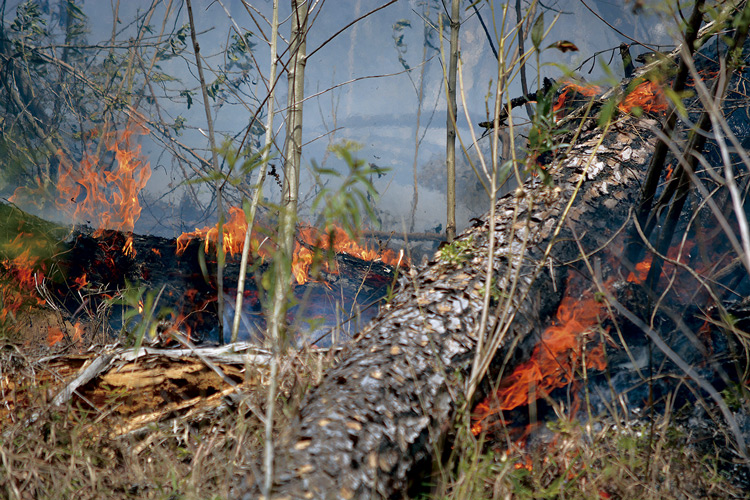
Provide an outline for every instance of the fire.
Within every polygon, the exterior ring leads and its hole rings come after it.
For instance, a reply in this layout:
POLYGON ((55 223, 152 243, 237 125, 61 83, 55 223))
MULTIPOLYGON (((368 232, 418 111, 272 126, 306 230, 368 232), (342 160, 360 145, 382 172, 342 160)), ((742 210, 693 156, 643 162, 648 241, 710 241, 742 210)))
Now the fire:
POLYGON ((88 285, 87 274, 88 273, 82 273, 84 274, 74 279, 74 281, 79 289, 81 289, 88 285))
MULTIPOLYGON (((111 169, 104 167, 108 161, 98 155, 93 145, 84 152, 82 160, 78 163, 73 162, 61 151, 57 151, 60 162, 59 175, 56 183, 57 191, 55 202, 56 208, 68 217, 74 223, 97 221, 95 236, 100 236, 105 229, 132 232, 141 212, 138 194, 145 186, 151 175, 150 165, 141 155, 141 146, 133 143, 133 135, 148 133, 140 126, 131 121, 125 131, 103 134, 102 139, 107 150, 114 154, 115 163, 111 169)), ((46 195, 40 179, 36 188, 19 187, 9 201, 21 204, 38 203, 39 197, 46 195)), ((132 256, 135 252, 130 238, 122 250, 132 256)))
MULTIPOLYGON (((580 297, 574 297, 569 294, 564 297, 558 309, 555 323, 544 331, 541 341, 535 347, 529 360, 516 367, 512 373, 502 379, 496 392, 477 405, 472 430, 476 436, 485 428, 482 424, 487 418, 502 411, 507 411, 523 405, 528 405, 532 396, 536 399, 546 397, 555 389, 562 387, 574 381, 576 368, 581 366, 584 361, 587 369, 605 370, 606 366, 603 347, 598 345, 584 354, 585 334, 600 322, 600 318, 604 305, 596 299, 591 291, 587 291, 580 297)), ((569 290, 573 281, 569 281, 569 290)))
POLYGON ((38 296, 35 292, 36 284, 44 278, 45 272, 45 266, 42 260, 31 252, 36 244, 36 240, 28 240, 34 236, 29 233, 19 233, 13 242, 9 244, 8 249, 22 245, 26 247, 21 252, 12 257, 3 258, 0 262, 0 271, 4 278, 0 283, 0 300, 2 304, 2 310, 0 310, 0 325, 4 325, 20 311, 36 306, 41 306, 45 304, 45 300, 38 296))
MULTIPOLYGON (((48 346, 52 347, 64 339, 65 334, 60 327, 54 326, 49 326, 48 329, 47 338, 48 346)), ((72 342, 76 342, 82 339, 83 332, 83 328, 80 322, 76 322, 73 326, 73 333, 72 337, 69 337, 72 342)))
MULTIPOLYGON (((223 224, 223 248, 225 253, 229 255, 233 255, 241 253, 246 231, 248 226, 244 212, 240 207, 229 207, 229 220, 223 224)), ((177 255, 181 255, 184 253, 192 239, 205 239, 204 247, 207 254, 211 246, 216 247, 218 239, 218 224, 212 227, 207 226, 201 229, 196 229, 195 231, 182 233, 177 239, 177 255)), ((251 248, 262 257, 266 257, 270 256, 270 251, 261 243, 262 241, 258 235, 254 233, 251 237, 251 248)))
POLYGON ((399 262, 398 256, 393 250, 387 249, 379 251, 369 247, 360 245, 357 241, 349 237, 345 230, 337 226, 332 226, 323 234, 315 228, 307 226, 300 229, 298 233, 298 240, 295 244, 293 263, 293 272, 298 284, 303 284, 309 280, 309 270, 312 264, 314 255, 308 246, 326 251, 331 250, 336 253, 344 253, 366 261, 380 260, 387 265, 398 266, 399 262))
POLYGON ((652 113, 661 113, 666 111, 667 107, 666 99, 660 85, 652 81, 644 81, 625 97, 623 101, 618 105, 618 109, 624 113, 629 113, 636 107, 645 112, 652 113))
POLYGON ((572 82, 566 82, 562 88, 562 92, 553 106, 552 110, 558 119, 562 117, 562 111, 565 105, 574 92, 582 95, 585 97, 592 97, 601 94, 602 90, 599 86, 593 85, 582 85, 572 82))
MULTIPOLYGON (((635 265, 635 270, 630 272, 626 280, 631 283, 643 283, 646 279, 650 270, 653 258, 653 254, 647 253, 643 260, 635 265)), ((687 240, 684 245, 674 245, 670 247, 667 253, 668 260, 676 261, 687 264, 691 250, 695 245, 695 239, 687 240)), ((665 276, 665 272, 672 267, 668 262, 661 274, 662 277, 665 276)))
MULTIPOLYGON (((380 260, 388 265, 399 266, 399 256, 391 249, 377 250, 366 245, 362 245, 347 235, 346 231, 337 226, 332 226, 324 233, 311 226, 301 226, 298 232, 293 252, 292 272, 298 284, 305 284, 309 279, 309 271, 313 263, 315 253, 310 249, 332 250, 336 253, 344 253, 367 261, 380 260)), ((240 254, 247 229, 247 223, 243 209, 232 206, 229 210, 229 219, 223 226, 224 235, 223 248, 228 255, 240 254)), ((183 255, 191 240, 199 238, 204 240, 204 248, 207 253, 211 247, 216 247, 218 239, 218 225, 180 234, 177 240, 177 255, 183 255)), ((254 233, 251 238, 251 247, 261 258, 270 258, 273 252, 260 236, 254 233)), ((402 258, 401 265, 407 265, 402 258)))

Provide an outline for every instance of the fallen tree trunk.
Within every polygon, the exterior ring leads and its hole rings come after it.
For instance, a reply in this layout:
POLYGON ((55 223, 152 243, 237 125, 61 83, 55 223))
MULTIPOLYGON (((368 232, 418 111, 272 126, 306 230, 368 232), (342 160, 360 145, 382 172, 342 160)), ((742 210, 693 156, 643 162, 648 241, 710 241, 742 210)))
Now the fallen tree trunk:
MULTIPOLYGON (((305 396, 299 413, 282 444, 276 447, 274 498, 390 498, 407 491, 415 470, 429 465, 451 426, 453 411, 462 398, 462 381, 469 375, 478 336, 502 327, 491 314, 486 332, 479 332, 487 265, 489 228, 495 230, 494 270, 498 301, 508 296, 512 312, 505 322, 510 326, 502 341, 503 347, 533 337, 548 316, 555 311, 565 285, 566 262, 575 260, 580 252, 567 224, 572 224, 584 249, 591 251, 602 247, 624 223, 636 198, 641 177, 654 142, 646 128, 654 120, 623 118, 605 133, 588 123, 568 155, 545 167, 553 182, 544 184, 537 176, 497 202, 495 226, 487 217, 460 236, 447 252, 420 270, 401 278, 399 291, 341 357, 342 362, 327 372, 322 382, 305 396)), ((256 498, 259 488, 250 484, 243 498, 256 498)))

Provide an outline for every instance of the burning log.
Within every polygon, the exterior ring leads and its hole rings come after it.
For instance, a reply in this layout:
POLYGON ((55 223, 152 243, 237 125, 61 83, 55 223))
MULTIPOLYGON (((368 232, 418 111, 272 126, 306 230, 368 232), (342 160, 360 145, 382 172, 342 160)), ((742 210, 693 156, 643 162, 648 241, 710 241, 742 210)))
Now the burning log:
MULTIPOLYGON (((128 326, 123 319, 127 308, 134 305, 116 306, 111 299, 129 288, 138 287, 145 291, 160 292, 157 310, 169 311, 167 316, 155 318, 170 322, 174 328, 187 332, 196 341, 217 341, 222 337, 217 328, 215 258, 210 238, 205 241, 198 236, 173 239, 109 230, 95 230, 85 227, 68 228, 44 221, 9 205, 0 204, 0 213, 7 221, 0 236, 6 243, 0 247, 0 275, 5 275, 26 292, 13 295, 5 292, 2 320, 10 313, 15 314, 27 303, 38 307, 46 300, 59 309, 67 319, 74 320, 72 312, 94 311, 110 302, 109 330, 116 332, 128 326), (38 290, 43 290, 47 297, 40 297, 38 290)), ((338 339, 345 338, 376 314, 378 303, 394 281, 395 268, 381 261, 382 252, 370 249, 359 258, 344 252, 355 252, 350 248, 337 248, 314 277, 309 275, 311 260, 318 247, 300 240, 310 260, 302 270, 294 291, 298 305, 292 310, 301 343, 316 342, 319 347, 331 345, 331 329, 338 328, 338 339), (322 319, 313 331, 303 323, 308 319, 322 319)), ((252 287, 247 292, 243 315, 246 319, 240 340, 262 340, 264 320, 257 291, 252 287)), ((226 265, 225 294, 235 291, 239 270, 239 259, 230 253, 226 265)), ((256 262, 257 272, 262 274, 267 267, 267 262, 256 262)), ((225 319, 225 325, 231 324, 231 316, 225 319)), ((226 341, 230 335, 225 331, 223 336, 226 341)))
MULTIPOLYGON (((604 246, 614 231, 623 224, 636 197, 641 175, 653 143, 644 120, 624 119, 604 135, 601 130, 588 128, 567 157, 546 167, 554 181, 550 186, 536 177, 498 201, 495 221, 485 218, 458 238, 453 253, 444 251, 427 266, 399 280, 400 288, 376 318, 341 356, 342 362, 327 373, 323 381, 306 396, 299 414, 282 446, 277 447, 274 493, 279 498, 388 498, 408 489, 415 470, 430 466, 433 451, 450 429, 453 407, 460 398, 458 381, 469 374, 478 337, 488 332, 478 332, 487 267, 489 231, 494 230, 497 244, 493 264, 497 292, 494 305, 503 304, 502 297, 510 297, 511 323, 501 342, 503 346, 537 340, 541 325, 555 312, 565 287, 567 268, 562 263, 575 260, 578 253, 572 234, 563 222, 568 219, 578 230, 580 244, 589 251, 604 246)), ((489 332, 503 327, 492 314, 487 328, 489 332)), ((245 499, 258 492, 251 486, 245 499)))

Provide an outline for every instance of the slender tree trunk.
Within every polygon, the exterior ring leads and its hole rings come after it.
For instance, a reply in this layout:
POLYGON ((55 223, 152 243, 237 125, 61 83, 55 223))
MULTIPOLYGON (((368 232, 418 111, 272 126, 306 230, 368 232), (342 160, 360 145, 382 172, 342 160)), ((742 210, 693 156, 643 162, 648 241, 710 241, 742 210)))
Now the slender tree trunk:
POLYGON ((452 4, 450 24, 451 28, 450 49, 450 57, 447 87, 448 110, 447 125, 446 160, 447 176, 447 213, 446 236, 448 242, 452 242, 456 234, 456 204, 455 163, 456 117, 457 110, 456 97, 456 78, 459 47, 458 48, 460 23, 460 0, 452 0, 452 4))
POLYGON ((423 54, 417 91, 418 104, 415 134, 415 148, 413 162, 413 197, 411 206, 410 227, 409 232, 415 232, 415 221, 419 198, 418 193, 418 160, 420 144, 421 144, 420 133, 422 107, 424 96, 424 80, 427 57, 427 44, 425 43, 423 47, 423 54))
MULTIPOLYGON (((211 112, 200 55, 200 49, 197 39, 191 0, 185 0, 191 29, 191 35, 202 94, 207 122, 209 143, 212 153, 212 163, 215 171, 220 174, 220 169, 211 112)), ((223 230, 223 220, 222 187, 223 181, 218 175, 215 186, 216 191, 218 224, 217 255, 217 298, 219 337, 219 341, 222 342, 224 304, 223 299, 223 278, 224 254, 223 243, 224 239, 223 230)))
POLYGON ((269 80, 268 114, 264 141, 265 147, 262 163, 249 211, 246 215, 248 225, 243 245, 243 249, 239 274, 234 316, 231 334, 231 343, 237 342, 237 340, 242 308, 244 287, 251 239, 257 208, 261 198, 263 185, 265 180, 273 137, 274 107, 274 101, 278 59, 277 52, 278 12, 278 0, 274 0, 273 7, 270 52, 271 50, 271 64, 269 80))
POLYGON ((264 496, 269 498, 273 474, 273 444, 272 440, 273 412, 276 394, 276 377, 278 369, 278 358, 285 341, 285 318, 288 305, 291 282, 291 267, 296 225, 302 138, 302 103, 304 96, 304 72, 306 60, 306 36, 309 5, 306 0, 291 0, 292 22, 291 44, 290 48, 291 60, 288 66, 288 96, 287 133, 284 156, 285 160, 285 177, 281 208, 279 228, 279 249, 274 258, 274 277, 273 300, 267 329, 274 347, 271 363, 266 420, 265 467, 264 496))

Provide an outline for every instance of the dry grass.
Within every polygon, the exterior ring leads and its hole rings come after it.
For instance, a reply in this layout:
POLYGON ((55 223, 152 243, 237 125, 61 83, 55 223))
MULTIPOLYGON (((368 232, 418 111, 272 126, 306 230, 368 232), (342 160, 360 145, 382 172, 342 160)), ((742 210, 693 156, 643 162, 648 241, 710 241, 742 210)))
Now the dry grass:
MULTIPOLYGON (((24 354, 14 345, 7 344, 0 349, 2 397, 5 406, 0 413, 0 498, 18 499, 97 498, 197 499, 234 497, 244 481, 259 478, 264 429, 249 407, 264 411, 265 383, 246 389, 241 401, 189 418, 178 414, 135 432, 118 436, 110 432, 126 420, 117 410, 122 401, 116 397, 95 411, 79 398, 63 407, 52 408, 49 403, 55 392, 53 380, 45 376, 30 354, 24 354), (10 391, 11 380, 17 385, 10 391)), ((612 418, 600 417, 587 426, 564 416, 537 433, 524 448, 514 445, 501 430, 489 444, 458 433, 449 462, 433 476, 422 497, 451 499, 628 498, 658 499, 685 498, 746 498, 746 493, 732 483, 725 466, 710 446, 695 447, 696 442, 704 438, 684 424, 689 417, 659 416, 652 426, 641 420, 618 426, 612 418)), ((290 420, 308 388, 319 381, 325 367, 333 361, 331 356, 321 356, 319 352, 302 352, 282 363, 280 390, 275 426, 278 434, 289 428, 290 420)))
MULTIPOLYGON (((60 386, 49 379, 36 361, 12 344, 2 346, 2 370, 0 376, 3 410, 0 414, 0 498, 21 499, 48 499, 67 498, 86 499, 115 498, 184 499, 231 498, 235 489, 259 474, 260 455, 263 445, 263 426, 249 409, 263 410, 265 399, 265 382, 253 383, 254 390, 246 390, 240 399, 205 412, 171 416, 137 431, 118 435, 113 429, 128 427, 128 417, 120 413, 124 404, 121 395, 113 393, 111 400, 94 408, 79 396, 63 407, 52 407, 49 402, 60 386)), ((274 426, 279 430, 287 428, 302 395, 319 377, 330 358, 314 352, 301 352, 282 366, 278 415, 274 426)))
POLYGON ((600 419, 591 425, 562 419, 537 433, 534 443, 521 448, 512 443, 509 448, 486 451, 486 444, 466 440, 458 454, 452 472, 442 472, 428 498, 544 499, 551 498, 582 499, 637 499, 747 498, 747 492, 732 481, 727 470, 719 471, 719 459, 712 455, 702 455, 696 446, 696 438, 683 426, 665 419, 654 426, 641 422, 617 426, 609 419, 600 419))

